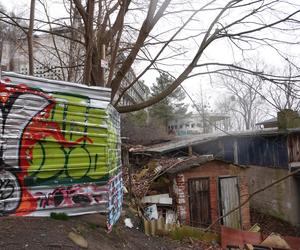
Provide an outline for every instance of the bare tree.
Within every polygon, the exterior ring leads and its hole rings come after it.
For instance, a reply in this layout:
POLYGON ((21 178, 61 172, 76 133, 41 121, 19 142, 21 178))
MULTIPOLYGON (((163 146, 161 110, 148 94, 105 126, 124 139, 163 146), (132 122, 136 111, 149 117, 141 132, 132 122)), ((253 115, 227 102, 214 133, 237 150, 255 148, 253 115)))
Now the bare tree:
POLYGON ((292 62, 288 61, 283 69, 276 69, 276 71, 282 71, 281 75, 286 76, 286 80, 281 84, 275 84, 272 82, 265 81, 269 83, 268 90, 268 94, 266 97, 274 104, 273 107, 277 109, 276 111, 285 109, 289 109, 299 111, 300 107, 300 101, 299 97, 300 84, 299 86, 300 81, 297 79, 293 79, 293 75, 297 74, 299 71, 292 62))
MULTIPOLYGON (((92 85, 105 85, 112 88, 112 102, 120 112, 130 112, 139 110, 155 104, 170 94, 187 79, 191 77, 222 73, 232 71, 255 75, 259 78, 281 84, 285 81, 286 77, 281 75, 271 74, 239 66, 232 61, 225 62, 209 60, 203 55, 221 41, 245 57, 248 52, 264 46, 271 48, 284 58, 288 56, 281 51, 280 45, 285 44, 297 48, 298 44, 293 34, 299 31, 299 5, 292 0, 206 0, 202 1, 190 0, 152 0, 146 1, 116 0, 105 0, 101 1, 89 0, 64 0, 65 6, 71 6, 79 13, 81 26, 77 28, 71 25, 70 16, 48 21, 35 19, 35 23, 44 24, 33 30, 61 37, 77 43, 84 48, 83 62, 83 82, 92 85), (133 84, 153 71, 172 70, 176 67, 175 81, 160 93, 143 102, 128 106, 120 106, 120 99, 133 84), (81 35, 80 37, 72 36, 68 34, 58 33, 44 27, 51 24, 57 27, 64 27, 72 30, 77 29, 81 35), (120 90, 126 76, 132 68, 138 68, 137 77, 120 90), (185 42, 196 44, 197 48, 192 51, 184 51, 182 46, 185 42), (109 64, 106 73, 100 61, 105 55, 109 60, 109 64), (273 34, 280 34, 279 38, 274 38, 273 34)), ((18 25, 4 13, 0 12, 2 21, 13 25, 18 25)), ((27 32, 28 27, 18 26, 27 32)), ((65 67, 73 67, 72 64, 67 63, 65 67)), ((298 78, 294 74, 291 79, 298 78)))
POLYGON ((247 129, 245 130, 253 129, 262 112, 262 108, 264 103, 263 82, 260 78, 252 75, 246 75, 239 72, 233 71, 227 73, 229 74, 223 75, 220 79, 222 84, 229 94, 230 102, 226 104, 228 104, 228 110, 233 116, 238 129, 247 129))
POLYGON ((223 95, 218 96, 217 100, 215 101, 214 106, 216 111, 225 115, 227 115, 231 118, 227 121, 227 130, 231 130, 235 129, 242 130, 242 128, 239 117, 233 110, 235 106, 235 102, 232 99, 230 95, 226 95, 222 94, 223 95))

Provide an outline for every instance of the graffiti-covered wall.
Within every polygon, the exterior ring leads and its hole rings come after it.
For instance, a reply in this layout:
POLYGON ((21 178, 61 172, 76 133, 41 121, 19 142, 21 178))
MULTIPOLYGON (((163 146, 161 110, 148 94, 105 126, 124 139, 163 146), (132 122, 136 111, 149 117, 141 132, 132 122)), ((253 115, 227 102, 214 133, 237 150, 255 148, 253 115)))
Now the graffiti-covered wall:
POLYGON ((16 215, 47 216, 52 212, 62 212, 72 215, 96 212, 108 212, 108 226, 112 225, 118 218, 120 213, 122 200, 122 180, 120 172, 120 130, 119 115, 109 103, 108 99, 102 93, 108 89, 89 88, 70 84, 63 85, 53 82, 44 82, 44 80, 28 77, 24 79, 18 75, 3 76, 4 81, 0 85, 0 132, 1 136, 0 165, 0 215, 16 215))

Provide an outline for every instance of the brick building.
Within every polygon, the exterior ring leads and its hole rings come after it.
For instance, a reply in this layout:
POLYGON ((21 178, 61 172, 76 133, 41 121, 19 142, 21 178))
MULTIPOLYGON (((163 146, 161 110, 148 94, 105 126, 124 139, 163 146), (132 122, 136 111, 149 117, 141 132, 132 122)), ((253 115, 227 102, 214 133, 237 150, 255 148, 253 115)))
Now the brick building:
MULTIPOLYGON (((206 227, 213 223, 219 217, 227 213, 245 201, 249 197, 247 179, 245 175, 245 167, 238 166, 215 159, 211 156, 199 156, 197 162, 185 163, 170 169, 166 172, 170 175, 172 186, 172 195, 175 200, 178 218, 181 223, 197 227, 206 227)), ((250 219, 249 202, 239 209, 227 216, 214 226, 214 230, 218 230, 221 224, 232 228, 249 229, 250 225, 250 219)))

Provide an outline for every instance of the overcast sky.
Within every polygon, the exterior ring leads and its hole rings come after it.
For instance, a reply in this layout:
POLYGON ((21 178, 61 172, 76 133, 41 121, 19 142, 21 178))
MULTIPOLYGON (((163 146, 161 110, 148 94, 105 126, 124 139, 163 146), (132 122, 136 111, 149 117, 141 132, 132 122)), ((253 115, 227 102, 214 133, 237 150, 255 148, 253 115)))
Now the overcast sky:
MULTIPOLYGON (((245 55, 238 50, 222 40, 214 42, 213 46, 208 47, 203 58, 207 61, 230 62, 239 62, 245 55)), ((200 77, 196 77, 186 80, 183 85, 196 100, 201 85, 205 97, 206 96, 210 101, 212 105, 214 101, 224 90, 216 88, 215 79, 208 76, 202 76, 200 77), (211 79, 214 85, 211 87, 211 79)), ((271 67, 281 67, 282 63, 282 60, 274 50, 270 48, 262 47, 247 53, 246 57, 256 58, 264 62, 271 67)), ((180 64, 185 64, 189 61, 197 47, 195 43, 187 41, 184 46, 187 53, 183 56, 177 60, 178 65, 170 68, 168 68, 169 72, 175 75, 182 71, 180 64)), ((17 13, 22 13, 24 16, 29 14, 29 0, 1 0, 1 2, 8 10, 12 10, 17 13)), ((63 16, 65 12, 61 5, 61 1, 52 1, 47 1, 50 15, 54 18, 63 16)), ((152 71, 143 78, 148 85, 154 82, 157 75, 152 71)), ((290 51, 294 48, 290 46, 286 46, 286 48, 282 48, 284 53, 300 53, 295 51, 290 51)), ((37 10, 36 15, 40 18, 42 17, 42 10, 36 2, 37 10)), ((194 22, 190 28, 190 30, 198 27, 199 23, 194 22)), ((173 23, 169 23, 166 25, 176 25, 176 19, 173 23)), ((166 24, 162 24, 156 28, 161 28, 166 24)), ((207 16, 208 21, 211 16, 207 16)), ((139 65, 143 66, 143 62, 139 65)))

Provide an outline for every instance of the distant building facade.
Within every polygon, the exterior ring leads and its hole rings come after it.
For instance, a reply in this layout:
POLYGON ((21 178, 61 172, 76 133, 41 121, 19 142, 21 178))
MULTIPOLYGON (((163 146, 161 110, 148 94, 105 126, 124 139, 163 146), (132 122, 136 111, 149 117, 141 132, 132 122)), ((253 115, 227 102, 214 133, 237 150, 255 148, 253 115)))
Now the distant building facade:
POLYGON ((168 130, 170 134, 174 134, 179 136, 183 135, 196 134, 206 133, 210 133, 218 131, 223 130, 227 131, 229 127, 229 121, 230 117, 226 115, 217 113, 205 113, 205 115, 195 114, 177 117, 173 119, 168 121, 168 130))
MULTIPOLYGON (((83 54, 84 50, 81 45, 75 44, 70 44, 70 40, 60 36, 55 36, 48 34, 34 35, 33 41, 34 63, 34 76, 39 77, 56 80, 61 80, 81 83, 82 81, 84 58, 83 54)), ((3 70, 11 71, 27 75, 29 73, 28 62, 28 49, 26 37, 12 41, 4 41, 2 55, 1 66, 3 70)), ((138 81, 129 88, 121 99, 120 104, 123 105, 130 105, 144 101, 147 97, 147 87, 142 82, 138 81)), ((130 69, 121 85, 120 92, 130 84, 136 76, 133 69, 130 69)), ((56 28, 51 31, 66 36, 70 36, 70 31, 65 28, 56 28)))

